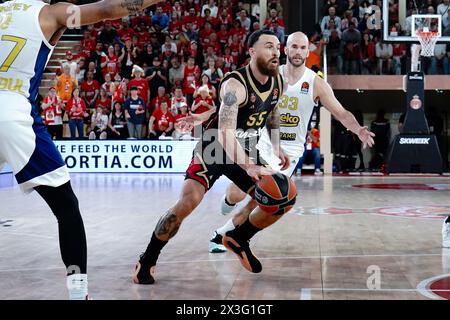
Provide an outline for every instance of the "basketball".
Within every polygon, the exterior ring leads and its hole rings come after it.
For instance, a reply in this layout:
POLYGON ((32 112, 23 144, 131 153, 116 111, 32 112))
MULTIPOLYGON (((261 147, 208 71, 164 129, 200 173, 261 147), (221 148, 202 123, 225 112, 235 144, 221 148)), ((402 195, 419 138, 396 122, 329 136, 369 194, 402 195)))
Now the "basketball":
POLYGON ((277 173, 269 176, 264 176, 257 182, 255 190, 255 198, 260 208, 268 213, 275 213, 278 215, 284 214, 292 208, 296 200, 297 191, 296 186, 292 179, 285 175, 280 173, 277 173))

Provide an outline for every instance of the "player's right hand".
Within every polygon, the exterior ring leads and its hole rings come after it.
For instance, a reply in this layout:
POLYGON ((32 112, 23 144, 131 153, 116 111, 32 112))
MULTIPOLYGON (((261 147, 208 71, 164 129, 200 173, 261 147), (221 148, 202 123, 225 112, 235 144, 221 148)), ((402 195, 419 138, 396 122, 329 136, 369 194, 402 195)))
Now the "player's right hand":
POLYGON ((260 165, 251 165, 246 169, 246 173, 255 181, 259 181, 262 176, 267 175, 272 175, 276 173, 274 170, 260 165))

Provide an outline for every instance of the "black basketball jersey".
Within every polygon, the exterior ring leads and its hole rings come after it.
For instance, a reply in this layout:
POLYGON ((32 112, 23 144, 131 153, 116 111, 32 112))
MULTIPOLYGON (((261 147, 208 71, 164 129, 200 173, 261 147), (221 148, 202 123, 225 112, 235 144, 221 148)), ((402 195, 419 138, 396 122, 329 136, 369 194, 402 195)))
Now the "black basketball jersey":
MULTIPOLYGON (((242 83, 246 89, 246 99, 239 107, 236 132, 236 138, 247 153, 253 151, 261 135, 263 129, 266 124, 266 120, 278 102, 279 97, 282 95, 283 87, 283 81, 281 76, 270 77, 268 81, 263 85, 254 76, 249 65, 236 70, 227 74, 220 83, 219 90, 219 94, 222 84, 228 79, 233 78, 242 83)), ((207 125, 206 129, 218 128, 218 111, 216 115, 207 125)))

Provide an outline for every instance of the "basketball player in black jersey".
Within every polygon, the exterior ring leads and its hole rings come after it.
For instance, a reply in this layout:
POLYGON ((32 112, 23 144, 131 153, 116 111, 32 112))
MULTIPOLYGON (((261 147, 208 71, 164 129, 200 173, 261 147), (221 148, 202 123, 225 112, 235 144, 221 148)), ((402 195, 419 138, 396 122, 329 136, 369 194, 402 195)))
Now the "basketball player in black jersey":
MULTIPOLYGON (((177 232, 182 222, 201 202, 205 194, 221 175, 225 175, 243 191, 254 197, 255 182, 263 175, 272 175, 274 171, 264 166, 264 162, 259 156, 256 146, 262 129, 266 124, 271 134, 275 152, 281 160, 281 164, 285 170, 289 165, 289 159, 279 147, 279 115, 275 107, 284 87, 282 79, 278 74, 280 44, 275 34, 267 30, 259 30, 250 35, 248 45, 251 58, 249 65, 227 75, 222 81, 220 87, 221 105, 215 117, 209 121, 200 141, 194 151, 193 159, 187 170, 181 196, 177 203, 164 214, 158 222, 146 251, 141 255, 134 273, 133 281, 138 284, 153 284, 156 263, 161 250, 177 232)), ((282 216, 267 213, 257 207, 244 223, 227 233, 224 240, 239 258, 242 265, 248 270, 256 273, 262 270, 260 262, 252 253, 249 247, 249 241, 256 233, 277 221, 282 216)))

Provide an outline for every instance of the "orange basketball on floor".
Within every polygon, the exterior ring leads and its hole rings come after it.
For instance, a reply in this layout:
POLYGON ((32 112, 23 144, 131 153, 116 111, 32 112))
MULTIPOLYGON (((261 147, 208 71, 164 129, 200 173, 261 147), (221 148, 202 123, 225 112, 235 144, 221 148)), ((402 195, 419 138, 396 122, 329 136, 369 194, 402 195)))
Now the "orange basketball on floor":
POLYGON ((255 198, 260 208, 269 213, 280 215, 284 214, 292 208, 295 203, 297 192, 296 185, 290 177, 280 173, 277 173, 272 175, 264 176, 256 183, 255 194, 255 198))

